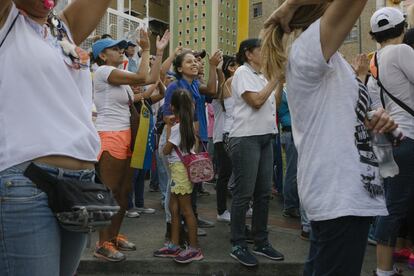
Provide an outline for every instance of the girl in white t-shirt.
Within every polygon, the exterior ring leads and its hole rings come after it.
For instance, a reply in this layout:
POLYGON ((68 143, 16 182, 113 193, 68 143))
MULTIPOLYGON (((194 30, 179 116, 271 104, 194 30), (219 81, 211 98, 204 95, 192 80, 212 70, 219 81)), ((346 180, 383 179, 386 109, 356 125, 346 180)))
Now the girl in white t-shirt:
POLYGON ((384 192, 378 176, 378 161, 373 153, 368 128, 380 133, 392 131, 397 126, 383 109, 378 109, 370 123, 366 119, 366 114, 370 107, 370 101, 366 87, 356 79, 354 71, 337 51, 353 27, 368 0, 287 0, 277 9, 265 23, 262 54, 264 65, 264 74, 270 79, 286 79, 293 134, 298 153, 298 166, 297 177, 300 200, 311 222, 312 234, 309 257, 305 267, 304 275, 360 275, 370 223, 373 216, 387 214, 384 198, 384 192), (290 41, 292 45, 285 45, 290 41))
POLYGON ((195 260, 201 260, 204 258, 200 248, 198 248, 197 237, 197 221, 194 214, 191 203, 191 195, 193 190, 193 186, 188 177, 187 171, 177 152, 179 152, 183 155, 187 155, 191 152, 194 153, 194 148, 196 141, 193 118, 194 114, 194 107, 192 97, 189 91, 182 89, 178 89, 173 92, 171 100, 171 108, 177 122, 174 126, 166 125, 167 142, 163 149, 163 154, 167 156, 168 161, 171 173, 171 184, 169 206, 171 214, 171 242, 164 247, 154 252, 154 256, 159 257, 173 257, 176 262, 183 263, 189 263, 195 260), (189 247, 184 250, 180 249, 179 244, 181 220, 181 214, 183 215, 188 229, 189 243, 189 247))
POLYGON ((101 149, 98 156, 100 172, 102 180, 113 192, 121 210, 114 217, 110 226, 100 232, 99 238, 94 255, 100 258, 110 261, 121 261, 125 259, 125 255, 119 251, 136 250, 135 244, 129 242, 125 236, 118 234, 128 205, 128 194, 131 189, 133 171, 130 164, 132 154, 131 144, 130 105, 132 101, 142 101, 142 95, 132 93, 130 85, 143 85, 156 82, 159 78, 161 63, 163 52, 169 41, 169 34, 168 29, 162 38, 157 37, 156 47, 157 51, 156 59, 149 75, 149 52, 150 46, 147 32, 140 30, 140 39, 138 43, 143 50, 141 63, 138 72, 130 72, 118 69, 124 60, 124 50, 128 45, 126 41, 118 41, 107 38, 95 42, 92 47, 94 57, 99 67, 94 74, 94 100, 97 110, 96 126, 101 140, 101 149))

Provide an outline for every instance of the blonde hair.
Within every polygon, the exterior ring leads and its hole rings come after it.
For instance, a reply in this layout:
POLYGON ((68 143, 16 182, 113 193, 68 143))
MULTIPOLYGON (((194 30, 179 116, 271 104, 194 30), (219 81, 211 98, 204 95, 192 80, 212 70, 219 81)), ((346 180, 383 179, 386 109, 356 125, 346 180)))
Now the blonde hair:
POLYGON ((328 6, 328 2, 323 4, 302 6, 296 11, 289 25, 292 31, 292 34, 285 34, 280 25, 272 24, 266 28, 262 29, 261 33, 262 45, 261 53, 262 57, 262 71, 268 80, 276 78, 281 81, 285 81, 285 69, 288 55, 287 50, 296 38, 314 22, 322 16, 328 6))

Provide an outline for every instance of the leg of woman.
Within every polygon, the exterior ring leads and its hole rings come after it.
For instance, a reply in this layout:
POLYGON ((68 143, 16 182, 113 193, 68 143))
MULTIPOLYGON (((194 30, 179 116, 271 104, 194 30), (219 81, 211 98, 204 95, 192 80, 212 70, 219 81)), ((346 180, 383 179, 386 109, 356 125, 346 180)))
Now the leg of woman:
POLYGON ((231 209, 231 241, 234 246, 247 247, 245 231, 246 213, 249 207, 249 203, 254 193, 254 185, 256 181, 259 164, 261 148, 257 140, 257 137, 235 137, 230 139, 230 144, 231 158, 233 166, 234 180, 234 186, 232 189, 233 199, 231 209))
POLYGON ((138 171, 137 179, 136 177, 134 185, 135 189, 134 195, 135 197, 135 207, 139 208, 143 208, 144 206, 144 196, 145 180, 145 176, 148 170, 140 169, 138 171))
POLYGON ((82 233, 78 233, 66 230, 61 228, 61 247, 60 270, 60 276, 72 276, 76 274, 76 270, 79 264, 80 259, 83 251, 86 246, 87 234, 82 233))
POLYGON ((181 212, 184 217, 186 224, 188 228, 189 242, 191 247, 196 248, 198 248, 197 237, 197 223, 191 204, 191 194, 188 194, 184 195, 174 195, 178 200, 179 208, 181 212))
POLYGON ((391 271, 393 268, 393 258, 392 256, 401 222, 405 218, 407 214, 410 197, 414 188, 414 140, 409 138, 405 138, 399 147, 394 148, 394 158, 399 167, 400 171, 398 175, 392 178, 386 178, 384 182, 387 208, 389 213, 388 216, 378 218, 378 223, 375 234, 378 243, 377 246, 377 268, 384 271, 391 271))
MULTIPOLYGON (((128 203, 124 204, 122 197, 122 182, 124 178, 125 170, 125 164, 126 160, 117 159, 109 154, 108 151, 103 152, 99 162, 100 175, 103 182, 112 192, 120 207, 119 213, 113 216, 111 225, 107 228, 100 231, 99 236, 99 245, 106 241, 109 241, 116 237, 127 207, 128 203)), ((131 186, 131 181, 128 185, 131 186)))
POLYGON ((217 204, 217 214, 222 215, 227 209, 227 190, 228 190, 227 186, 232 172, 231 161, 224 149, 224 144, 221 142, 219 142, 214 144, 217 161, 217 170, 218 176, 216 188, 217 204))
POLYGON ((180 209, 178 201, 177 195, 170 193, 169 207, 171 215, 171 242, 175 245, 179 245, 180 226, 181 220, 180 213, 180 209))
POLYGON ((23 176, 24 170, 14 167, 0 172, 0 222, 1 226, 0 243, 0 274, 5 276, 22 275, 31 275, 35 276, 48 275, 59 275, 60 243, 60 231, 58 223, 54 215, 48 206, 48 202, 47 195, 36 187, 29 179, 23 176))
POLYGON ((257 177, 255 181, 252 225, 252 233, 256 246, 262 246, 268 244, 268 233, 267 228, 268 216, 269 202, 271 194, 272 180, 271 174, 273 161, 272 142, 272 135, 264 135, 259 137, 261 146, 258 167, 257 177))

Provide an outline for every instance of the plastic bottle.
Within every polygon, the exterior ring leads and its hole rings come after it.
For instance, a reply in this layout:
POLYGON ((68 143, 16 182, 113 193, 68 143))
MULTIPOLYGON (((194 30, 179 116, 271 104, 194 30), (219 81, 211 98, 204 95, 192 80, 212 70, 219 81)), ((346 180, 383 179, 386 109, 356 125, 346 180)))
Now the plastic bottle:
MULTIPOLYGON (((400 141, 403 137, 402 131, 398 128, 388 135, 384 134, 370 132, 373 146, 373 150, 378 160, 379 164, 379 169, 380 175, 384 178, 393 177, 399 173, 399 168, 394 159, 393 154, 393 144, 394 140, 400 141), (388 137, 391 136, 391 138, 388 137)), ((368 119, 371 120, 375 111, 370 111, 367 115, 368 119)))

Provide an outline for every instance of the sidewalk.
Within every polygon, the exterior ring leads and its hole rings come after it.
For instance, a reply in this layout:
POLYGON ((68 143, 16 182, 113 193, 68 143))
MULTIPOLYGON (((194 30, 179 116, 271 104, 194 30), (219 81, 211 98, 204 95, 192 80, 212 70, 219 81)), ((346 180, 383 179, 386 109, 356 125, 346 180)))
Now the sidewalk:
MULTIPOLYGON (((257 275, 264 276, 268 275, 295 276, 302 275, 303 267, 308 251, 309 243, 300 239, 300 223, 299 219, 283 218, 282 213, 282 204, 278 198, 272 199, 270 204, 269 221, 269 238, 274 247, 285 255, 285 260, 281 262, 272 261, 258 256, 259 266, 253 269, 244 267, 229 256, 230 248, 230 227, 225 223, 216 222, 216 201, 214 188, 210 185, 204 185, 211 195, 200 197, 198 203, 198 210, 201 217, 217 223, 214 228, 205 229, 207 233, 207 237, 199 237, 199 242, 205 256, 204 260, 186 265, 175 264, 173 260, 152 257, 152 252, 163 245, 165 230, 164 212, 161 207, 158 193, 145 192, 145 203, 147 207, 155 208, 157 212, 151 215, 143 215, 139 218, 125 218, 121 233, 126 234, 130 240, 137 244, 138 251, 126 252, 127 260, 120 263, 112 263, 99 260, 93 257, 93 250, 97 237, 97 233, 92 234, 91 247, 86 249, 82 258, 78 271, 78 276, 99 275, 139 275, 143 276, 152 275, 203 275, 230 276, 257 275)), ((375 258, 375 247, 368 246, 362 274, 364 276, 372 276, 372 270, 376 267, 375 258)), ((403 264, 404 276, 414 276, 414 272, 410 271, 403 264)), ((250 218, 246 221, 250 224, 250 218)), ((230 199, 228 204, 230 208, 230 199)))

